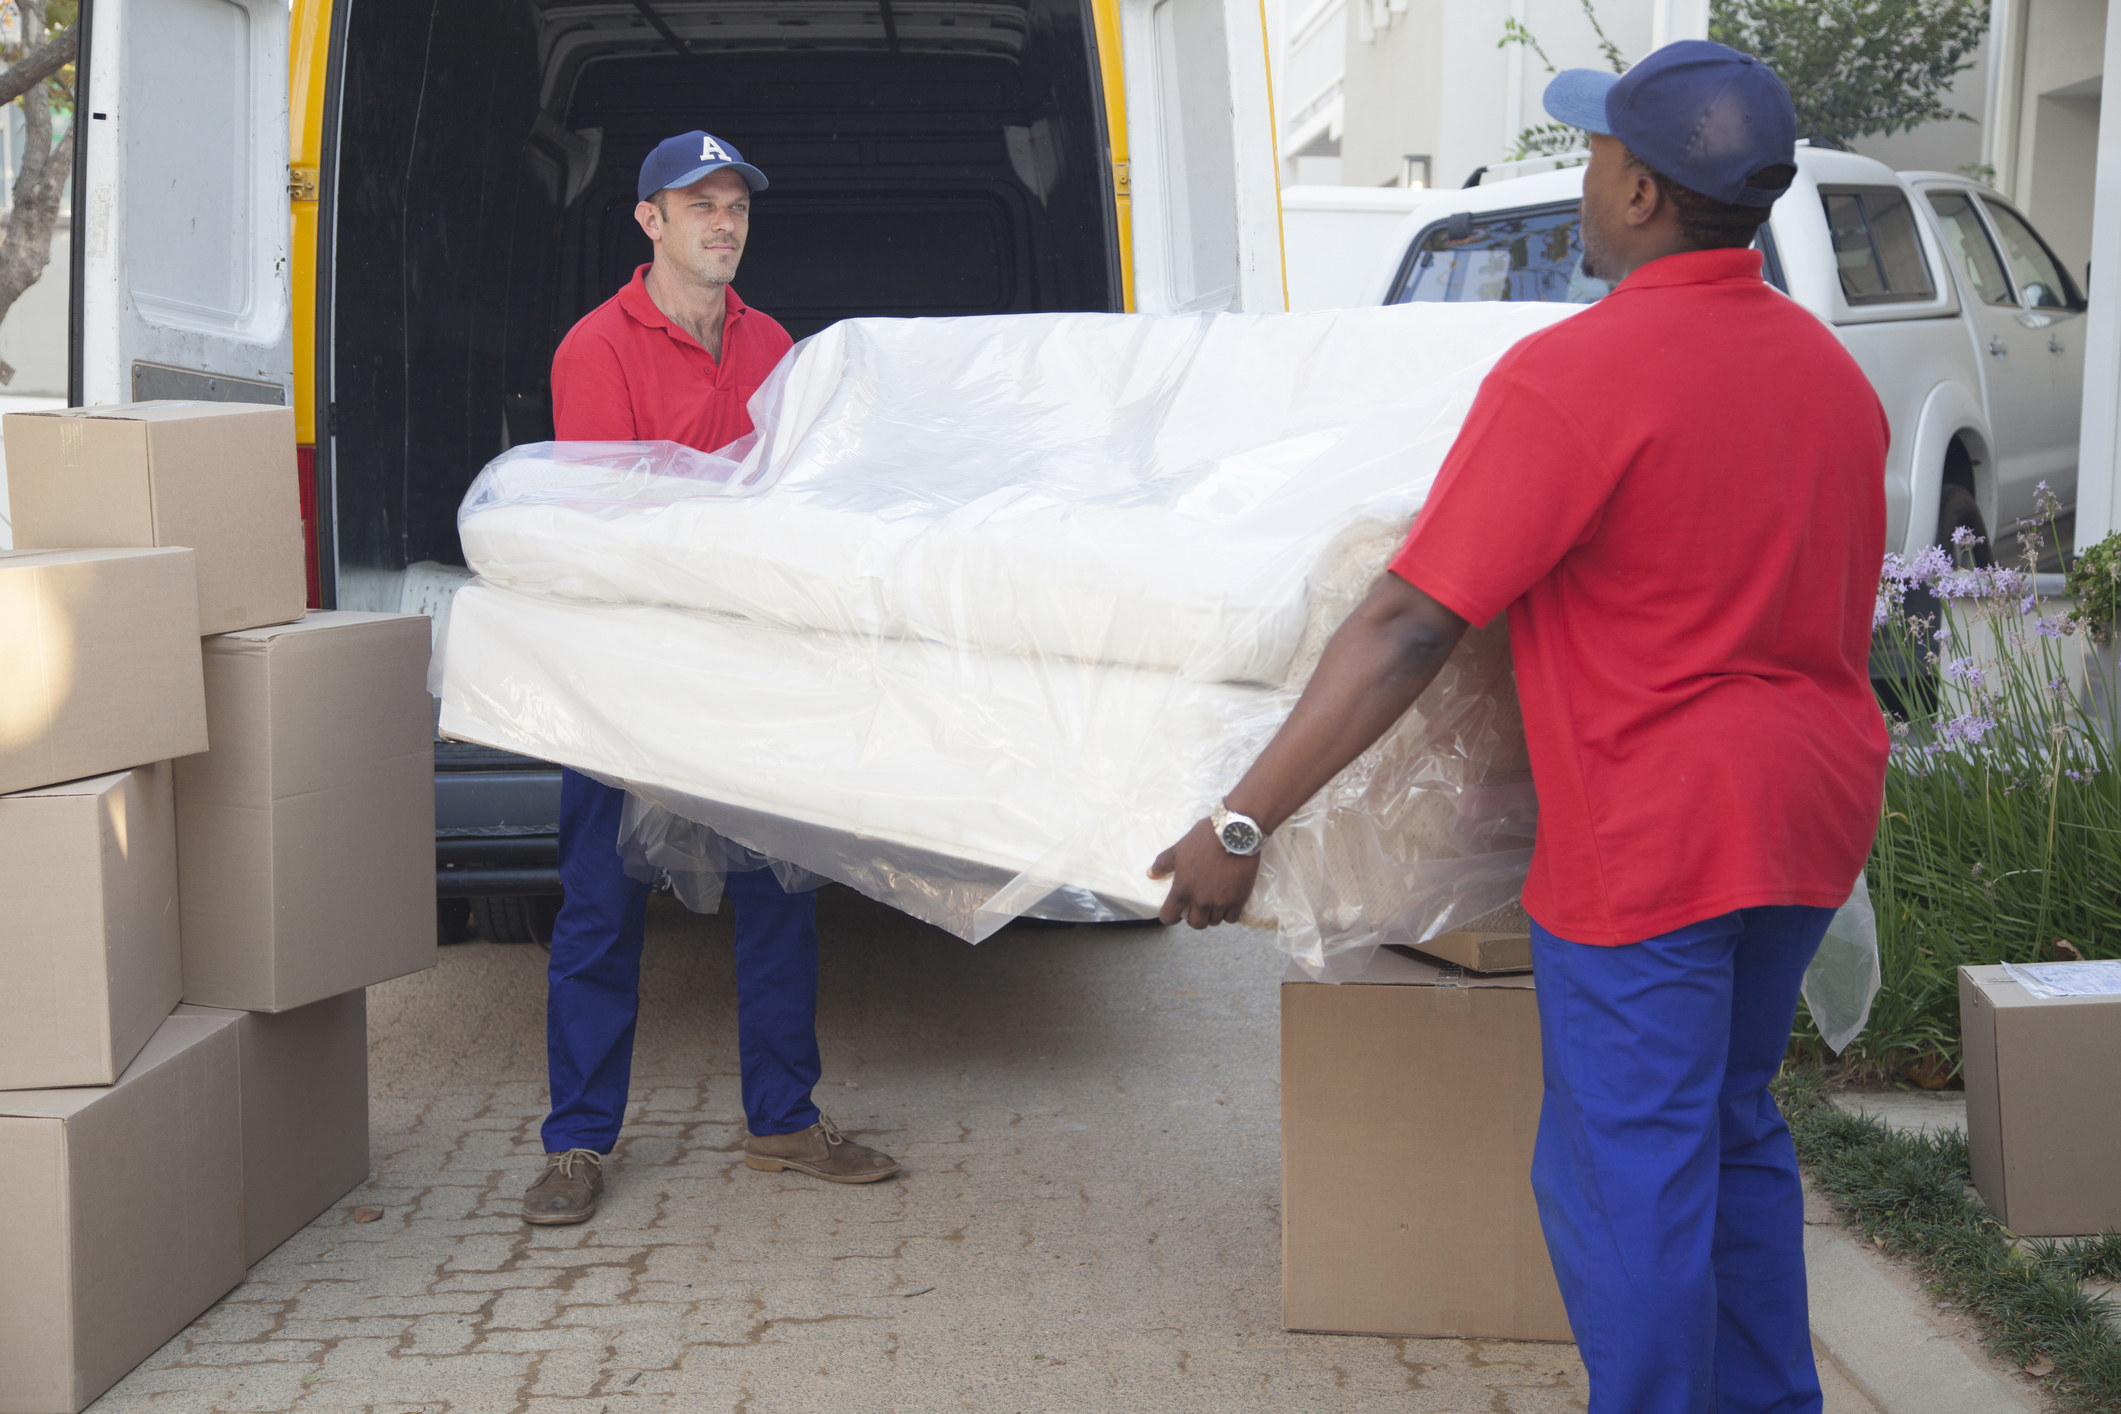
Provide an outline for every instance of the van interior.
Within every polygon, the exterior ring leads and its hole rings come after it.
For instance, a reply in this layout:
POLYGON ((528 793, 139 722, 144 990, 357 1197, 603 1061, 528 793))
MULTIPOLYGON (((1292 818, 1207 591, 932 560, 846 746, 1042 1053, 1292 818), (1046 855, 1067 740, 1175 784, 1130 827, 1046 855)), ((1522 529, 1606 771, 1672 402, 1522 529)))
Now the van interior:
POLYGON ((767 174, 735 288, 799 339, 843 317, 1119 310, 1123 300, 1104 112, 1088 0, 356 0, 338 7, 337 131, 327 153, 330 247, 320 299, 339 607, 395 609, 408 564, 461 565, 454 512, 478 468, 509 446, 552 437, 548 371, 554 347, 577 319, 616 292, 651 252, 633 217, 639 164, 656 141, 694 128, 714 132, 767 174))

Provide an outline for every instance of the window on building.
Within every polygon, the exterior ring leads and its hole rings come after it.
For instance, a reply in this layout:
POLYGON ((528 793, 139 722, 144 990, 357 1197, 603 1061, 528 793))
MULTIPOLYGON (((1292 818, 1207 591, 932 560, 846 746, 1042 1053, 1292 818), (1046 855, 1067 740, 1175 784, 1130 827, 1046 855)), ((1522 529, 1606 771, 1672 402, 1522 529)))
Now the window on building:
POLYGON ((1418 239, 1391 299, 1391 303, 1506 301, 1592 303, 1611 290, 1610 283, 1583 274, 1579 211, 1574 205, 1485 216, 1438 224, 1418 239))
POLYGON ((2001 238, 2011 271, 2025 306, 2038 309, 2068 309, 2078 307, 2080 302, 2073 286, 2043 241, 2014 209, 1984 197, 1983 201, 2001 238))
POLYGON ((1980 299, 1989 304, 2002 305, 2014 304, 2016 300, 2001 259, 1969 195, 1962 192, 1940 191, 1929 193, 1929 201, 1937 215, 1947 244, 1953 249, 1980 299))
POLYGON ((1915 216, 1904 191, 1899 187, 1821 187, 1821 192, 1845 300, 1854 306, 1933 301, 1937 292, 1921 247, 1915 216))

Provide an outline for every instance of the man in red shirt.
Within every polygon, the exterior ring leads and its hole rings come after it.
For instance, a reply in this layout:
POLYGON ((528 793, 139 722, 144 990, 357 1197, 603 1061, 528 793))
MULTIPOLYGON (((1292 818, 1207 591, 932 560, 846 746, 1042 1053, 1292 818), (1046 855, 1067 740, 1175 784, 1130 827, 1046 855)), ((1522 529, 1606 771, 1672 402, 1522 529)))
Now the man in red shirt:
MULTIPOLYGON (((751 431, 747 400, 792 345, 775 320, 744 305, 730 285, 746 244, 751 197, 768 182, 734 147, 696 130, 667 140, 652 151, 641 170, 636 217, 654 247, 654 257, 619 293, 579 321, 556 351, 552 376, 556 436, 563 441, 669 440, 712 451, 751 431)), ((559 863, 565 898, 554 928, 549 974, 548 1049, 551 1110, 542 1130, 548 1162, 522 1202, 524 1218, 534 1224, 576 1223, 591 1217, 603 1187, 602 1161, 615 1145, 627 1101, 648 885, 625 874, 617 847, 624 792, 567 769, 562 776, 559 863)), ((822 1067, 815 1033, 818 946, 813 892, 788 892, 762 860, 759 867, 727 874, 724 889, 734 906, 741 1090, 747 1119, 746 1164, 769 1172, 792 1168, 834 1182, 867 1184, 898 1172, 890 1157, 847 1140, 811 1100, 822 1067)))
POLYGON ((1218 810, 1157 861, 1154 874, 1176 873, 1163 918, 1200 927, 1234 920, 1254 881, 1258 842, 1395 722, 1433 678, 1466 627, 1506 612, 1541 815, 1524 904, 1531 915, 1546 1087, 1532 1177, 1550 1253, 1590 1379, 1591 1414, 1689 1414, 1819 1410, 1804 1291, 1801 1196, 1790 1138, 1767 1088, 1785 1052, 1803 971, 1865 864, 1881 802, 1888 735, 1866 680, 1872 612, 1884 540, 1885 417, 1866 379, 1827 328, 1762 282, 1753 234, 1794 174, 1794 111, 1781 81, 1753 58, 1701 40, 1661 48, 1621 78, 1580 69, 1557 76, 1545 96, 1551 114, 1591 133, 1582 222, 1586 269, 1620 284, 1598 305, 1515 346, 1489 375, 1402 553, 1333 640, 1288 722, 1218 810))

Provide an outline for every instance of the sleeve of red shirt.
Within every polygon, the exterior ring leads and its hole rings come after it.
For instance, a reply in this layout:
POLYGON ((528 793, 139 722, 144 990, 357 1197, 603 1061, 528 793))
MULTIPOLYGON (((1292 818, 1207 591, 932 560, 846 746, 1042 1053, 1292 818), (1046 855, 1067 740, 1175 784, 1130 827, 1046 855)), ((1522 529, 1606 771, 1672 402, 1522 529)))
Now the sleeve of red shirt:
POLYGON ((1572 421, 1506 363, 1486 379, 1423 507, 1390 570, 1475 625, 1488 623, 1552 570, 1567 552, 1593 532, 1619 475, 1572 421))
POLYGON ((564 339, 555 354, 551 377, 555 438, 562 441, 631 441, 637 439, 630 392, 619 355, 607 340, 596 336, 583 337, 578 330, 564 339))

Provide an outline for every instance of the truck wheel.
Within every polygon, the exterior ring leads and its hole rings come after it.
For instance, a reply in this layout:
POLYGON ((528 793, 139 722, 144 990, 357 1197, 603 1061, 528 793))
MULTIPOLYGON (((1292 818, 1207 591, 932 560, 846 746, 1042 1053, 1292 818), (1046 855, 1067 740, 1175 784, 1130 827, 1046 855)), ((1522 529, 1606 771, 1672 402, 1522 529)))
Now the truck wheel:
POLYGON ((560 899, 540 896, 508 895, 481 895, 470 900, 472 919, 477 933, 497 944, 549 944, 553 922, 557 915, 560 899))
POLYGON ((1993 545, 1989 543, 1988 533, 1976 496, 1964 486, 1952 484, 1944 487, 1940 502, 1937 540, 1961 568, 1984 568, 1994 564, 1993 545), (1955 549, 1951 539, 1961 527, 1970 531, 1977 539, 1969 549, 1955 549))
POLYGON ((474 932, 470 901, 464 898, 442 898, 437 900, 437 941, 444 946, 468 941, 474 932))

